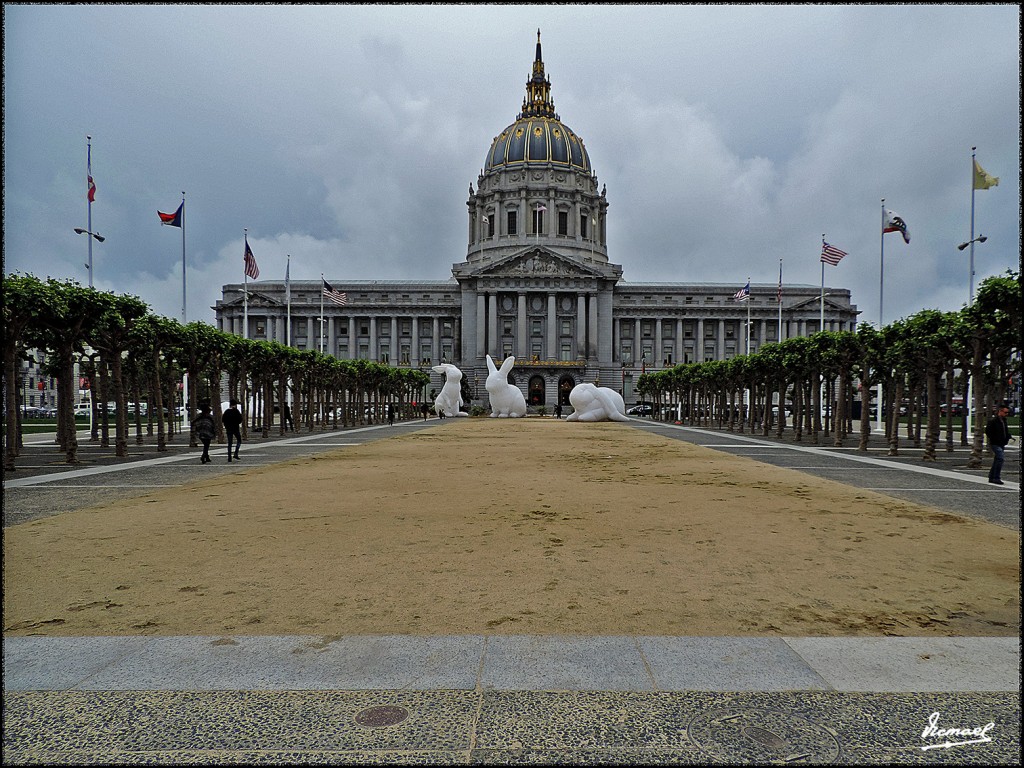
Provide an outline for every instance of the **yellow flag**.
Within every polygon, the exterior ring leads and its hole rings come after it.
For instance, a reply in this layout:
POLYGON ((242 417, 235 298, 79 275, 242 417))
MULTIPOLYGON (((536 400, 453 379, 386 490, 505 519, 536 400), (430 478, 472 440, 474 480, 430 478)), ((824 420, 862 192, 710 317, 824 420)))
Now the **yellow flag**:
POLYGON ((1000 178, 991 176, 978 164, 976 160, 972 160, 974 169, 973 178, 973 188, 983 190, 994 186, 998 186, 1000 178))

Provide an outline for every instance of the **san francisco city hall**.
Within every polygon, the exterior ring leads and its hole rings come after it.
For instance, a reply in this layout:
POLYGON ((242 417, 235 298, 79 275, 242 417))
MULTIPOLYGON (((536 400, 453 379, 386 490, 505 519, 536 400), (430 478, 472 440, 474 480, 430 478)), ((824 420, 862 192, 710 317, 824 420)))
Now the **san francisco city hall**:
MULTIPOLYGON (((740 283, 626 282, 621 265, 610 262, 606 244, 608 204, 583 142, 556 114, 545 74, 539 32, 535 57, 520 115, 493 139, 475 189, 469 185, 467 260, 453 264, 451 278, 437 281, 344 281, 325 276, 334 289, 347 295, 346 305, 324 302, 323 350, 340 358, 373 360, 398 366, 428 367, 450 361, 462 370, 478 405, 485 396, 486 353, 497 362, 511 354, 517 358, 509 381, 521 388, 530 405, 568 404, 568 392, 584 380, 619 389, 628 404, 635 401, 634 384, 641 372, 687 362, 727 359, 747 352, 747 303, 733 300, 740 283)), ((320 349, 321 281, 291 282, 291 333, 286 335, 287 312, 284 281, 260 281, 249 284, 248 338, 287 341, 299 349, 320 349)), ((787 284, 782 291, 782 338, 807 335, 820 329, 820 286, 787 284)), ((751 284, 749 353, 779 338, 777 284, 751 284)), ((853 330, 858 313, 847 289, 828 287, 824 308, 824 330, 853 330)), ((215 308, 220 330, 243 335, 243 283, 225 285, 215 308)), ((432 387, 439 391, 444 378, 432 372, 432 387)))

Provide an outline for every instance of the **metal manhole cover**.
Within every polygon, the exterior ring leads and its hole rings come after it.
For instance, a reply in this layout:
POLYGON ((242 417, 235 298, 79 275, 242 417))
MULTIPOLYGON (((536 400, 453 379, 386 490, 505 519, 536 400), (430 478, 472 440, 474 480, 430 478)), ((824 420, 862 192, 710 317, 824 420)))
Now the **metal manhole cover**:
POLYGON ((710 710, 693 718, 687 726, 687 735, 695 746, 710 756, 731 762, 833 763, 839 758, 840 746, 834 732, 797 715, 767 709, 734 707, 710 710))
POLYGON ((362 710, 355 715, 355 723, 365 727, 386 727, 395 725, 407 719, 409 711, 399 706, 378 706, 362 710))

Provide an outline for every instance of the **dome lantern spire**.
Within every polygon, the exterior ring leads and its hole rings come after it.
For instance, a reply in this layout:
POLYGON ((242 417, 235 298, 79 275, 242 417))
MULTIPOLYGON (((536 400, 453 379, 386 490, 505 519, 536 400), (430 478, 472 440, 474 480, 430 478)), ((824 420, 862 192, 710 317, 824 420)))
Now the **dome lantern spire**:
POLYGON ((525 117, 550 117, 558 120, 550 94, 551 80, 545 77, 540 37, 540 30, 538 28, 535 61, 533 62, 531 78, 527 81, 526 88, 527 93, 523 103, 523 109, 516 119, 521 119, 525 117))

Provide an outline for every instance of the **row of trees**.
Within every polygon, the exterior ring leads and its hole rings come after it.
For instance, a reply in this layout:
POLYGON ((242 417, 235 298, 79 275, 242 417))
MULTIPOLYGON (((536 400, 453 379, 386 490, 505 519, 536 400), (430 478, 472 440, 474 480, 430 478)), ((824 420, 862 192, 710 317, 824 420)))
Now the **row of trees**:
MULTIPOLYGON (((791 402, 793 435, 798 442, 808 433, 815 444, 832 433, 834 446, 841 447, 851 431, 855 401, 860 404, 859 450, 867 450, 872 409, 881 406, 890 455, 898 455, 900 418, 906 416, 908 435, 919 446, 922 421, 926 420, 923 460, 935 462, 943 409, 946 416, 946 450, 953 451, 953 399, 957 392, 964 396, 973 382, 973 436, 970 466, 982 465, 984 419, 1007 395, 1010 380, 1021 375, 1022 287, 1019 273, 989 278, 980 285, 974 304, 954 313, 924 310, 880 329, 862 324, 856 331, 822 332, 763 346, 757 353, 723 361, 683 364, 639 377, 637 390, 660 406, 664 401, 678 404, 687 423, 722 428, 782 436, 789 425, 785 406, 791 402), (882 403, 872 403, 872 395, 881 383, 882 403)), ((962 423, 961 442, 967 443, 966 415, 962 423)))
MULTIPOLYGON (((274 342, 244 339, 200 322, 182 323, 153 314, 139 297, 97 291, 74 282, 16 274, 3 278, 5 431, 4 464, 7 471, 14 470, 21 443, 18 366, 32 348, 46 351, 45 373, 57 379, 57 440, 69 464, 77 463, 78 445, 74 412, 78 383, 74 364, 89 384, 94 411, 92 438, 109 444, 107 401, 114 402, 115 455, 128 455, 129 403, 146 403, 146 433, 152 437, 155 427, 158 452, 165 450, 176 429, 175 409, 183 374, 189 375, 187 412, 195 415, 198 403, 208 401, 220 425, 222 384, 226 376, 228 396, 252 405, 249 425, 268 437, 275 415, 291 391, 297 423, 312 431, 317 425, 330 428, 365 422, 367 412, 380 415, 385 404, 393 404, 402 416, 410 416, 410 404, 430 382, 429 374, 421 370, 395 368, 364 360, 340 360, 313 350, 300 350, 274 342)), ((142 408, 134 409, 136 443, 143 443, 142 408)), ((191 446, 197 445, 194 433, 189 429, 191 446)), ((282 435, 286 426, 283 419, 277 421, 282 435)))

